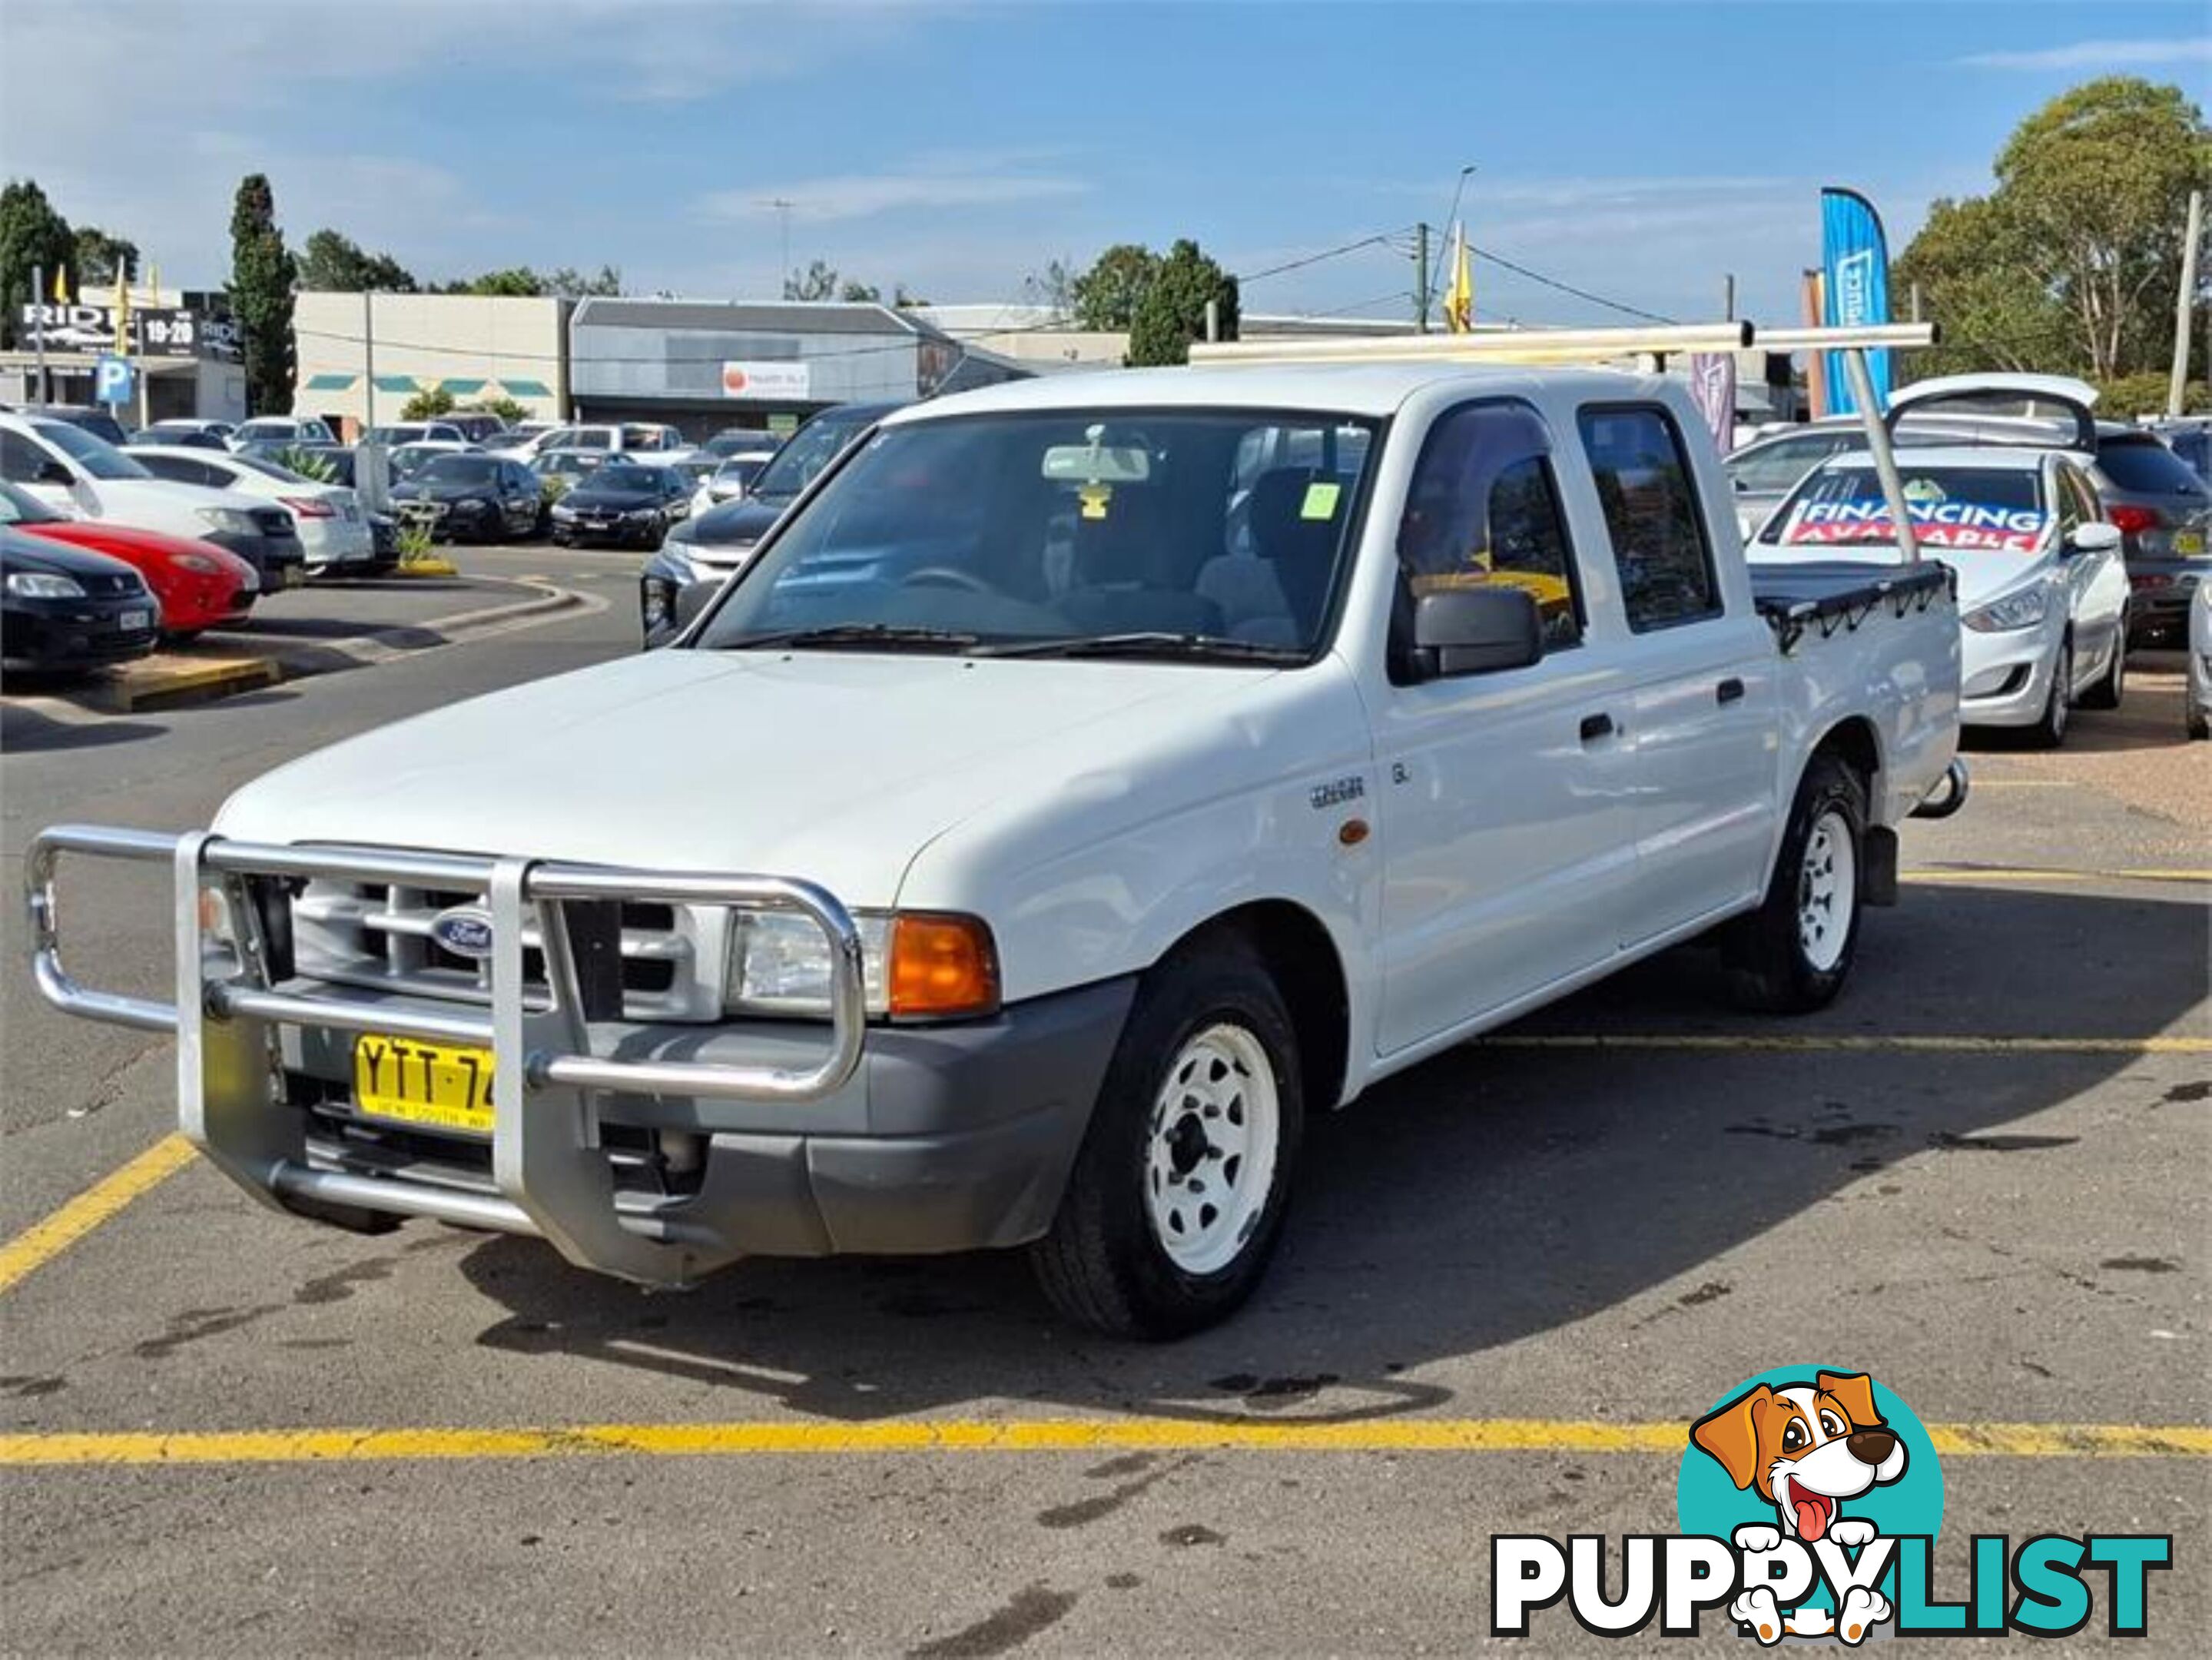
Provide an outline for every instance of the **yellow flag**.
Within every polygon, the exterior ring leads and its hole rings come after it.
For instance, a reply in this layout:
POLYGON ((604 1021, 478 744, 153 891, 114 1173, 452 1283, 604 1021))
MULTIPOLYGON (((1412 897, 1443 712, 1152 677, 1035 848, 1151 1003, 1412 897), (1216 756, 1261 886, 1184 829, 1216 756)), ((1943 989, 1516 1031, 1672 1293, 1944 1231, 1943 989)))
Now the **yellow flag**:
POLYGON ((52 285, 52 301, 57 305, 65 306, 70 303, 66 266, 58 265, 55 271, 52 285))
POLYGON ((157 306, 161 303, 161 288, 158 265, 149 264, 147 288, 148 304, 157 306))
POLYGON ((118 268, 116 283, 115 331, 114 350, 119 355, 128 355, 131 348, 131 296, 129 284, 122 271, 118 268))
POLYGON ((1471 331, 1474 297, 1469 250, 1462 225, 1455 227, 1454 271, 1443 301, 1443 312, 1448 331, 1456 334, 1471 331))

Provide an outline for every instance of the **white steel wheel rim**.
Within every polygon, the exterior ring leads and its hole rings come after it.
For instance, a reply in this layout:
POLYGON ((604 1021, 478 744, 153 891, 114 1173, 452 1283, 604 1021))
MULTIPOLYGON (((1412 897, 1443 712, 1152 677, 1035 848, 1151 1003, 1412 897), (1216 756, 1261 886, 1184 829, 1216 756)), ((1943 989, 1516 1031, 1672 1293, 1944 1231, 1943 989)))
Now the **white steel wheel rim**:
POLYGON ((1146 1215, 1154 1237, 1176 1268, 1194 1276, 1217 1273, 1235 1261, 1258 1227, 1273 1184, 1280 1133, 1280 1098, 1268 1053, 1255 1035, 1242 1026, 1224 1023, 1206 1027, 1186 1042, 1168 1069, 1148 1120, 1144 1178, 1146 1215))
POLYGON ((1849 821, 1840 811, 1831 806, 1816 818, 1806 844, 1799 882, 1798 927, 1800 948, 1808 964, 1819 973, 1832 970, 1842 958, 1850 933, 1856 895, 1856 854, 1849 821))

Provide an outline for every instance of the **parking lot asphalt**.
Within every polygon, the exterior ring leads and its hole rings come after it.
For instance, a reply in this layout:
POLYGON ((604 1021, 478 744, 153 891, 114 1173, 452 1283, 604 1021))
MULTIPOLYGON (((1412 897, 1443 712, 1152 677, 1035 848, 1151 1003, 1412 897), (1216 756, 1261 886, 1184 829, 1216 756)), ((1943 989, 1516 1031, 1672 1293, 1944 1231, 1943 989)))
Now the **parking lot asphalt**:
MULTIPOLYGON (((686 1294, 653 1294, 570 1270, 544 1245, 417 1224, 380 1237, 328 1232, 261 1210, 173 1142, 167 1045, 52 1016, 28 989, 9 907, 0 1079, 0 1648, 29 1653, 1405 1653, 1487 1646, 1490 1534, 1672 1532, 1683 1424, 1752 1373, 1793 1361, 1871 1371, 1936 1433, 1948 1500, 1938 1582, 1962 1594, 1969 1533, 2172 1532, 2177 1570, 2153 1581, 2148 1652, 2197 1653, 2211 1609, 2212 1403, 2206 1354, 2212 866, 2207 747, 2182 744, 2177 679, 2149 663, 2117 717, 2086 713, 2058 757, 1977 744, 1975 797, 1955 819, 1907 827, 1903 904, 1871 915, 1850 990, 1819 1017, 1778 1023, 1729 1013, 1709 953, 1674 952, 1386 1085, 1312 1134, 1287 1246, 1252 1308, 1226 1327, 1171 1347, 1120 1346, 1059 1325, 1010 1258, 744 1263, 686 1294)), ((249 775, 347 732, 632 648, 631 558, 531 550, 461 556, 465 570, 562 576, 609 608, 203 710, 82 727, 6 758, 5 850, 59 817, 183 827, 249 775)), ((70 937, 91 979, 154 990, 166 913, 152 879, 71 893, 70 937)), ((1555 1609, 1534 1651, 1663 1651, 1657 1638, 1602 1643, 1555 1609)), ((2101 1648, 2096 1628, 2038 1651, 2101 1648)))

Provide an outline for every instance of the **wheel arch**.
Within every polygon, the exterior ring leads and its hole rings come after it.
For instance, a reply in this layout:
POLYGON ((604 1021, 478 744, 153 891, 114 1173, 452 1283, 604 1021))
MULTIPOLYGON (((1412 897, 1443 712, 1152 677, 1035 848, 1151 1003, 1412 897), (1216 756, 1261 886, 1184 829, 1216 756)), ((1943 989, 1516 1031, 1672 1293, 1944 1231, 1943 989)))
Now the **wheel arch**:
POLYGON ((1273 898, 1251 901, 1212 916, 1180 936, 1161 960, 1223 936, 1240 938, 1255 951, 1284 997, 1297 1042, 1304 1095, 1309 1104, 1334 1108, 1344 1096, 1350 1049, 1351 1012, 1349 983, 1340 953, 1327 927, 1314 912, 1292 900, 1273 898))
POLYGON ((1839 721, 1825 732, 1808 753, 1807 766, 1816 757, 1824 754, 1835 757, 1858 772, 1870 804, 1878 799, 1877 787, 1883 769, 1881 739, 1873 721, 1865 716, 1854 714, 1839 721))

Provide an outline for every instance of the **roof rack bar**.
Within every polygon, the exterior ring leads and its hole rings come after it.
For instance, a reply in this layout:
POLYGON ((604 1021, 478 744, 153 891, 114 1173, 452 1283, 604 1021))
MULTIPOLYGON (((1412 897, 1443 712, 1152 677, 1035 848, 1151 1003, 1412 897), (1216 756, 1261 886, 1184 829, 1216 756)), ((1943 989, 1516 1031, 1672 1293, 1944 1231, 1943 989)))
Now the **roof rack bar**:
POLYGON ((1906 348, 1935 344, 1938 333, 1934 324, 1895 324, 1853 327, 1760 328, 1747 320, 1712 324, 1576 329, 1503 329, 1470 334, 1312 337, 1192 344, 1188 359, 1194 364, 1419 361, 1522 365, 1600 362, 1626 357, 1765 350, 1780 350, 1906 348))

